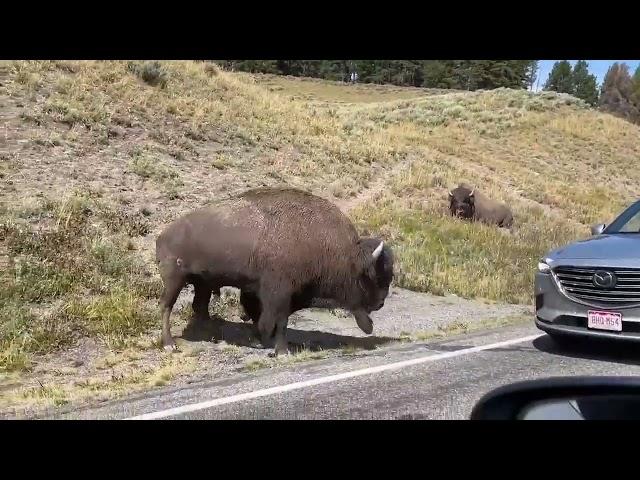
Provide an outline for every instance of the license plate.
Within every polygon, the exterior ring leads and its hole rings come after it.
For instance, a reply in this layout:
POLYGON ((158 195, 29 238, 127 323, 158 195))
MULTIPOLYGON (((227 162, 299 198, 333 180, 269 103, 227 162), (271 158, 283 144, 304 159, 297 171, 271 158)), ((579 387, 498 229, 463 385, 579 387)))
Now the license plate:
POLYGON ((594 311, 588 311, 588 328, 613 331, 622 331, 622 314, 614 312, 594 311))

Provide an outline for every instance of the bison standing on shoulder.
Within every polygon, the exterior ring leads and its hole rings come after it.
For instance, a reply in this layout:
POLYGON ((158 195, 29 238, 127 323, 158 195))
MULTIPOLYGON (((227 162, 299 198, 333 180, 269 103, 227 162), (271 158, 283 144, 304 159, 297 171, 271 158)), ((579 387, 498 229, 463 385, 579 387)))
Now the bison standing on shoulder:
POLYGON ((383 307, 393 276, 393 256, 391 250, 378 239, 359 237, 354 226, 338 208, 326 200, 296 189, 257 188, 211 206, 199 209, 176 220, 159 235, 156 244, 156 258, 164 286, 160 302, 163 328, 162 341, 166 349, 175 349, 175 343, 170 332, 170 317, 173 306, 182 288, 188 283, 193 284, 195 292, 193 301, 194 321, 211 321, 208 310, 211 294, 225 285, 241 289, 240 301, 245 311, 257 324, 263 346, 268 347, 275 333, 275 354, 287 353, 286 329, 289 315, 322 299, 350 311, 355 317, 358 325, 367 335, 373 331, 373 324, 369 314, 383 307))
POLYGON ((510 228, 513 223, 513 216, 509 207, 503 204, 485 197, 483 194, 465 184, 461 184, 456 188, 449 192, 449 208, 451 215, 457 217, 474 221, 479 221, 488 224, 494 224, 500 227, 510 228))

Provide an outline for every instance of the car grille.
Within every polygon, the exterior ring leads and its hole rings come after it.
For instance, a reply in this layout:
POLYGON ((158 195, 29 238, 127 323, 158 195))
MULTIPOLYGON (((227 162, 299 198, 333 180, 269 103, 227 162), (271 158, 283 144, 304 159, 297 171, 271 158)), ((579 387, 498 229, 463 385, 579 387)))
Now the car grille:
POLYGON ((586 303, 604 306, 628 306, 640 304, 640 269, 616 269, 576 267, 556 267, 553 271, 560 284, 568 296, 586 303), (617 284, 612 288, 604 288, 597 286, 593 283, 593 277, 595 273, 604 271, 614 273, 617 278, 617 284))

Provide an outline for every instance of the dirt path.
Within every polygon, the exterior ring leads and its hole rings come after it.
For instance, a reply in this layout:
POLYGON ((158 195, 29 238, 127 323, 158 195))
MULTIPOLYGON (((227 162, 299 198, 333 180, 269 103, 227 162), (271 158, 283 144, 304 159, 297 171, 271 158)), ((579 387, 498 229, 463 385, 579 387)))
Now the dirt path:
POLYGON ((375 201, 393 181, 394 178, 408 168, 415 159, 415 155, 408 155, 408 157, 388 168, 379 168, 376 176, 376 180, 367 187, 362 190, 355 196, 345 199, 335 199, 334 202, 343 212, 347 213, 362 204, 375 201))

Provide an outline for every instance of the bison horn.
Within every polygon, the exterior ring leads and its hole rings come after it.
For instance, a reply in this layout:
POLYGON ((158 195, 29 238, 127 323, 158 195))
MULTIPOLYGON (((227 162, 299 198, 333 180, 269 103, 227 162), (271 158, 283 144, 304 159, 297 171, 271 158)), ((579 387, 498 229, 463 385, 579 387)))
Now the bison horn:
POLYGON ((453 197, 453 195, 451 191, 448 191, 449 196, 452 197, 453 197))
POLYGON ((474 196, 475 189, 473 189, 469 195, 470 197, 474 196))
POLYGON ((382 252, 384 243, 382 240, 381 242, 376 248, 373 252, 372 257, 373 255, 374 260, 377 260, 382 252))

